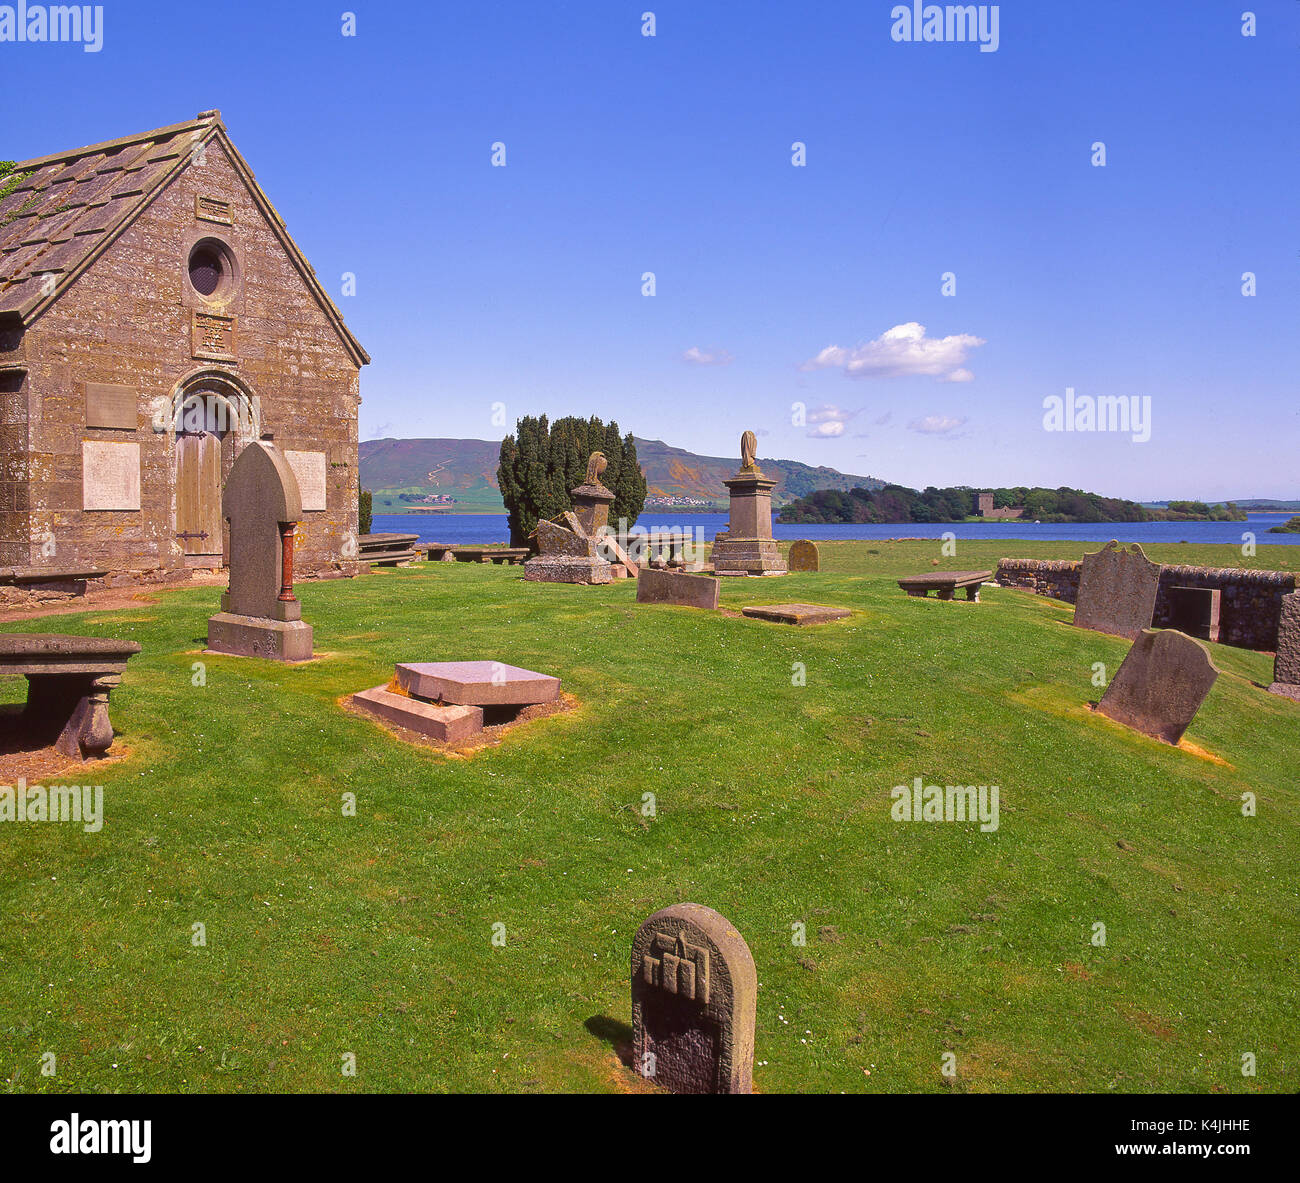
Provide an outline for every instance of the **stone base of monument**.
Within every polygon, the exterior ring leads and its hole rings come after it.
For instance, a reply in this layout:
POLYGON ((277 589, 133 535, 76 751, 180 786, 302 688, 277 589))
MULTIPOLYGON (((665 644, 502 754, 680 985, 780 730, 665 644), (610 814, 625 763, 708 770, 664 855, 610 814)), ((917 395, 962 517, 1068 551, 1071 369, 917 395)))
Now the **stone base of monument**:
POLYGON ((541 555, 524 563, 524 579, 535 581, 590 585, 612 583, 614 578, 610 563, 601 559, 579 556, 553 555, 541 555))
POLYGON ((208 619, 208 650, 213 652, 291 662, 310 660, 313 655, 313 631, 311 626, 300 620, 280 621, 225 612, 221 612, 208 619))
POLYGON ((1286 683, 1274 682, 1268 686, 1268 691, 1273 694, 1289 698, 1300 703, 1300 685, 1286 683))
POLYGON ((770 539, 746 539, 730 537, 715 541, 711 555, 715 576, 745 575, 784 575, 788 573, 786 561, 782 558, 777 541, 770 539))
POLYGON ((353 695, 351 701, 358 709, 401 727, 439 741, 455 743, 471 738, 482 731, 484 720, 484 710, 476 706, 438 704, 391 692, 385 684, 353 695))

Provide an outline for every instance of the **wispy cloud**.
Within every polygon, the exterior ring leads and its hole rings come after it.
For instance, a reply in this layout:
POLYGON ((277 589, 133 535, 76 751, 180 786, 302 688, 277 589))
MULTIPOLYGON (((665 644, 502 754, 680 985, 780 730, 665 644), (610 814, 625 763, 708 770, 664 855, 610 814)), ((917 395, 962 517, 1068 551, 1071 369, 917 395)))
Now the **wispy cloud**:
POLYGON ((986 343, 984 339, 968 334, 958 334, 940 338, 927 338, 925 326, 913 321, 892 327, 875 340, 852 348, 830 345, 800 367, 803 371, 837 368, 852 378, 887 378, 919 375, 936 377, 945 382, 969 382, 975 376, 964 365, 971 350, 986 343))
POLYGON ((921 418, 914 419, 908 423, 908 429, 918 433, 934 435, 945 435, 950 434, 965 425, 968 420, 964 417, 952 417, 941 415, 931 415, 921 418))
POLYGON ((698 346, 692 346, 681 355, 681 359, 686 362, 703 366, 716 366, 730 364, 734 359, 733 355, 727 350, 718 348, 702 348, 698 346))

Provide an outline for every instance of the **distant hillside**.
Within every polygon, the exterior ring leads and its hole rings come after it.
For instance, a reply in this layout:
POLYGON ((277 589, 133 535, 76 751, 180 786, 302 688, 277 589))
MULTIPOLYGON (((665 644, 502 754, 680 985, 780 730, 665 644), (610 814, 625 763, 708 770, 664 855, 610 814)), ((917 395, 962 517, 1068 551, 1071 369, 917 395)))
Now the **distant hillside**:
MULTIPOLYGON (((416 509, 423 511, 444 508, 427 500, 437 496, 455 498, 454 509, 496 513, 503 509, 496 481, 499 441, 436 439, 381 439, 360 443, 360 475, 362 487, 375 493, 374 510, 379 513, 416 509)), ((637 438, 638 459, 647 477, 649 496, 664 498, 681 498, 726 503, 728 493, 722 482, 734 474, 739 466, 739 458, 702 456, 658 441, 637 438)), ((819 489, 879 488, 884 483, 875 477, 844 474, 830 467, 812 467, 796 461, 759 458, 761 470, 778 482, 772 494, 777 506, 819 489)))

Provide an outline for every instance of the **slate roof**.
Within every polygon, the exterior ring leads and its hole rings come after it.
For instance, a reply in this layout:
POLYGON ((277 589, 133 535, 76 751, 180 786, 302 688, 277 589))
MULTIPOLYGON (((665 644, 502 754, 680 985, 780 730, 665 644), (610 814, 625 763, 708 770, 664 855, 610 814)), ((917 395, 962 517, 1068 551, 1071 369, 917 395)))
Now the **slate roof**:
POLYGON ((190 163, 195 145, 218 140, 358 365, 371 360, 344 323, 342 317, 227 134, 218 111, 208 111, 190 121, 64 153, 18 162, 14 171, 29 175, 0 201, 0 318, 17 318, 28 325, 47 309, 150 204, 166 185, 190 163))

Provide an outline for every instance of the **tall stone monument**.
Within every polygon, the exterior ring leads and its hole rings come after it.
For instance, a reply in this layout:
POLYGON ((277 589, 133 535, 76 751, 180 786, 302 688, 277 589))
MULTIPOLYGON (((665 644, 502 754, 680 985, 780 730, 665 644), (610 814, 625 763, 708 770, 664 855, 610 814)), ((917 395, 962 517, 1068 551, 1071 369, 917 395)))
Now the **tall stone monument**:
POLYGON ((1100 551, 1084 555, 1074 618, 1074 625, 1132 640, 1152 625, 1160 577, 1161 567, 1147 559, 1140 545, 1135 543, 1125 550, 1113 539, 1100 551))
POLYGON ((733 478, 724 482, 730 493, 730 520, 727 532, 716 539, 711 552, 715 575, 785 575, 787 566, 772 535, 771 520, 771 491, 777 482, 763 475, 756 462, 757 441, 754 432, 746 430, 741 437, 741 468, 733 478))
POLYGON ((684 902, 655 912, 639 927, 632 946, 631 979, 634 1069, 642 1076, 675 1093, 751 1093, 757 986, 755 964, 745 940, 726 918, 708 907, 684 902))
POLYGON ((294 532, 302 513, 300 493, 293 471, 268 432, 262 439, 245 447, 234 463, 223 496, 223 514, 230 524, 229 589, 222 594, 221 611, 209 619, 208 646, 211 651, 286 661, 308 660, 312 655, 312 627, 301 620, 301 605, 293 593, 294 532))
POLYGON ((1282 597, 1276 651, 1273 683, 1268 687, 1271 692, 1300 701, 1300 592, 1293 592, 1282 597))

